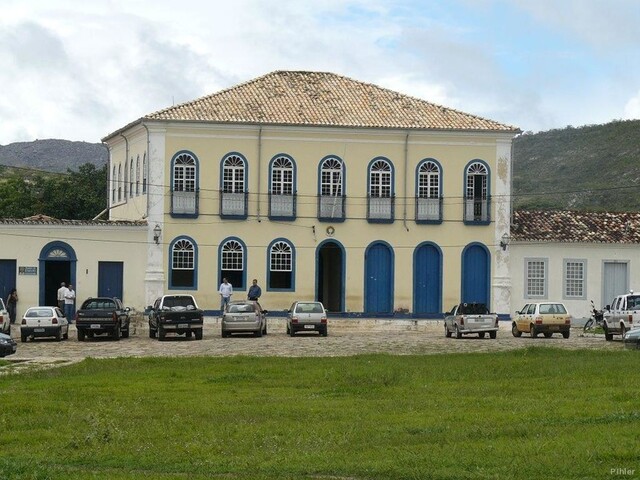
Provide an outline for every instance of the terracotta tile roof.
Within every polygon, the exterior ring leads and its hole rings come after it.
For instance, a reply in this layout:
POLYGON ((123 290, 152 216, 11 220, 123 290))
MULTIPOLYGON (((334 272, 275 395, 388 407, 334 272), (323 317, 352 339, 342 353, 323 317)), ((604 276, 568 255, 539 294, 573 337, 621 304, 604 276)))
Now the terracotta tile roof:
POLYGON ((519 210, 514 212, 513 224, 511 228, 511 237, 512 241, 560 242, 640 244, 640 212, 589 212, 567 211, 533 211, 519 210))
POLYGON ((59 219, 41 214, 21 219, 11 218, 0 218, 0 226, 5 225, 27 225, 31 226, 38 225, 63 226, 146 226, 147 224, 146 220, 134 221, 130 221, 122 220, 118 221, 98 220, 75 220, 59 219))
POLYGON ((322 72, 290 71, 276 71, 233 87, 183 104, 164 109, 146 116, 142 120, 182 121, 251 124, 292 125, 408 129, 458 130, 520 132, 518 128, 434 104, 390 90, 335 74, 322 72))

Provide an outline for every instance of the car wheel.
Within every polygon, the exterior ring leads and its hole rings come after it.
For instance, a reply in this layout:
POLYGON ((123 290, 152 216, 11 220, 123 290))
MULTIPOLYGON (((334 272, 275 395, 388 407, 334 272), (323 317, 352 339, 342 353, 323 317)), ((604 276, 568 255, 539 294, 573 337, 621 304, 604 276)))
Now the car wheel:
POLYGON ((221 330, 221 337, 224 338, 228 337, 229 334, 224 330, 221 330))
POLYGON ((544 332, 544 337, 547 338, 551 338, 552 336, 552 332, 544 332))
POLYGON ((512 335, 515 337, 521 337, 522 333, 522 332, 518 330, 517 326, 514 322, 512 325, 512 335))
POLYGON ((149 328, 149 338, 155 338, 156 336, 156 330, 155 330, 151 328, 149 328))
POLYGON ((165 340, 166 336, 166 333, 163 327, 159 325, 158 326, 157 332, 158 338, 158 340, 161 341, 165 340))
POLYGON ((621 326, 621 333, 623 339, 624 337, 624 336, 627 331, 627 330, 624 323, 622 323, 621 326))
POLYGON ((262 330, 263 335, 267 335, 267 327, 266 322, 263 330, 263 332, 262 330))
POLYGON ((531 324, 530 327, 530 332, 531 338, 536 338, 538 334, 538 332, 536 329, 535 325, 531 324))
POLYGON ((24 343, 27 341, 27 335, 25 334, 21 334, 21 342, 24 343))
POLYGON ((129 326, 127 326, 127 328, 125 330, 121 331, 121 337, 124 338, 129 338, 130 333, 129 326))
POLYGON ((121 331, 120 329, 120 325, 116 325, 112 333, 112 336, 114 340, 119 340, 121 335, 120 336, 121 331))
POLYGON ((58 342, 60 342, 62 339, 62 335, 61 326, 56 332, 55 336, 55 340, 58 342))
POLYGON ((455 335, 457 339, 461 339, 462 337, 462 333, 461 333, 459 328, 458 325, 455 325, 454 327, 455 335))
POLYGON ((85 339, 85 334, 84 330, 80 329, 77 330, 77 335, 78 341, 84 341, 85 339))
POLYGON ((491 331, 493 332, 489 332, 490 338, 491 339, 496 339, 497 337, 497 332, 495 331, 491 331))
POLYGON ((568 339, 570 336, 570 331, 564 331, 566 332, 562 332, 562 335, 564 339, 568 339))
POLYGON ((612 341, 613 339, 613 334, 608 332, 608 329, 605 328, 605 340, 608 341, 612 341))
POLYGON ((262 337, 263 335, 262 329, 260 327, 258 330, 254 332, 254 336, 258 337, 262 337))
POLYGON ((324 337, 327 337, 328 333, 327 330, 327 326, 325 326, 320 330, 320 334, 324 337))
POLYGON ((485 339, 485 332, 479 332, 479 338, 483 339, 484 337, 485 339))
POLYGON ((290 333, 290 328, 288 323, 286 326, 286 334, 289 335, 290 333))
POLYGON ((445 336, 446 338, 450 338, 452 336, 452 332, 447 328, 446 323, 444 327, 445 331, 445 336))
POLYGON ((292 326, 291 328, 290 326, 289 331, 289 335, 292 337, 296 336, 295 335, 295 331, 292 326))
POLYGON ((202 340, 203 336, 203 331, 202 329, 198 329, 194 331, 195 339, 198 340, 202 340))

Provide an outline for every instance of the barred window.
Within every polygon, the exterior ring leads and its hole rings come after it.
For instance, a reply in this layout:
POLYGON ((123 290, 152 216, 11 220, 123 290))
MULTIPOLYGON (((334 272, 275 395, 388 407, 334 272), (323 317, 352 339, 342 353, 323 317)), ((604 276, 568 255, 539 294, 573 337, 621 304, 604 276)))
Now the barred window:
POLYGON ((468 167, 467 172, 467 176, 466 195, 468 199, 487 199, 487 182, 488 172, 486 166, 479 162, 475 162, 468 167))
POLYGON ((384 160, 377 160, 371 165, 369 174, 370 184, 369 193, 371 197, 387 198, 391 198, 391 191, 392 173, 390 163, 384 160))
POLYGON ((546 297, 546 260, 528 260, 526 266, 526 293, 527 297, 546 297))
POLYGON ((584 298, 585 294, 585 262, 580 260, 567 260, 565 263, 565 297, 570 298, 584 298))
POLYGON ((437 164, 431 161, 426 161, 420 165, 418 177, 418 198, 438 198, 440 195, 440 170, 437 164))
POLYGON ((321 195, 334 196, 342 196, 343 169, 343 164, 338 158, 331 157, 324 160, 321 166, 321 195))
POLYGON ((196 162, 193 156, 186 153, 182 153, 175 158, 173 176, 173 190, 177 192, 195 192, 196 188, 196 162))
POLYGON ((245 167, 242 158, 236 155, 231 155, 223 160, 223 193, 243 193, 244 189, 245 167))
POLYGON ((293 163, 288 157, 279 157, 274 160, 272 167, 271 193, 275 195, 293 195, 293 163))

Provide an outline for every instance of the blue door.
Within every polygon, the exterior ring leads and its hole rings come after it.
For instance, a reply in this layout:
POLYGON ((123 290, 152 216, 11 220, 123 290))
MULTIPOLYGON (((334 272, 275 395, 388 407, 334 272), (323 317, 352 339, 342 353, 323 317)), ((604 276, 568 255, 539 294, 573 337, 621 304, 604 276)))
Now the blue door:
POLYGON ((466 247, 463 252, 462 265, 462 302, 472 303, 473 302, 484 303, 488 306, 490 305, 490 284, 490 274, 489 253, 484 245, 477 244, 473 244, 466 247))
POLYGON ((98 267, 98 296, 112 297, 116 297, 123 300, 123 290, 122 286, 123 282, 123 262, 99 262, 98 267))
POLYGON ((365 253, 365 313, 372 314, 389 314, 393 313, 393 255, 390 247, 386 244, 381 242, 377 242, 368 247, 365 253))
POLYGON ((413 310, 415 315, 436 314, 441 312, 442 272, 442 258, 441 253, 438 247, 432 244, 424 244, 416 248, 414 255, 414 306, 413 310))
POLYGON ((9 293, 12 289, 17 287, 16 284, 16 260, 0 260, 0 295, 2 299, 6 302, 9 293))

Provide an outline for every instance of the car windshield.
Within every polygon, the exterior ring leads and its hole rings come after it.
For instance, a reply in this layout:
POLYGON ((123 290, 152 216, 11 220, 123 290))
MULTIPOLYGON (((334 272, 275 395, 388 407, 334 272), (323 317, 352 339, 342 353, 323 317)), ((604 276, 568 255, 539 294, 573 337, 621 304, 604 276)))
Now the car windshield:
POLYGON ((229 304, 228 308, 228 312, 231 313, 255 312, 255 308, 254 304, 229 304))
POLYGON ((36 309, 31 309, 26 312, 25 317, 30 318, 51 317, 53 316, 53 312, 51 308, 40 308, 36 309))
POLYGON ((196 309, 192 298, 185 296, 183 297, 169 297, 165 298, 163 304, 163 308, 178 311, 187 309, 188 310, 196 309))
POLYGON ((323 306, 319 303, 298 303, 295 312, 298 313, 323 313, 323 306))
POLYGON ((567 312, 563 304, 540 304, 539 309, 539 314, 566 314, 567 312))
POLYGON ((479 303, 464 303, 460 309, 459 314, 471 314, 473 315, 488 314, 489 312, 485 304, 479 303))
POLYGON ((116 305, 114 301, 110 299, 90 299, 85 302, 81 308, 81 309, 98 310, 112 310, 116 308, 116 305))
POLYGON ((631 310, 634 309, 640 309, 640 295, 635 295, 631 296, 631 295, 627 297, 627 309, 631 310))

